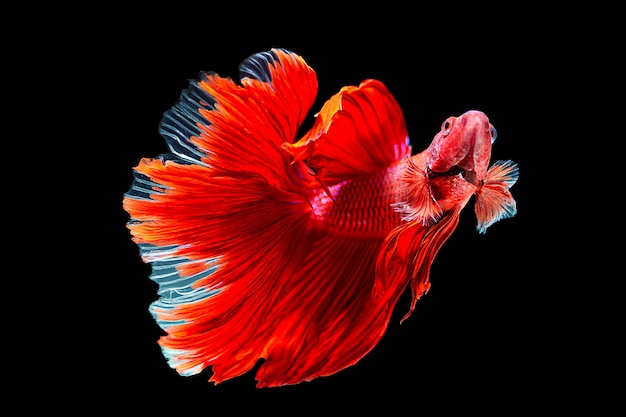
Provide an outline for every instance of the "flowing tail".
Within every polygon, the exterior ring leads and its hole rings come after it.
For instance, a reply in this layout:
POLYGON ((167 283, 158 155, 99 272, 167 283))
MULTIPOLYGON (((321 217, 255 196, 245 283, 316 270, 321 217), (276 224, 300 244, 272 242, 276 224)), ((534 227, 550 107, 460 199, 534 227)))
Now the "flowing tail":
MULTIPOLYGON (((358 361, 379 341, 387 325, 394 300, 379 301, 375 294, 375 263, 385 236, 401 222, 391 205, 395 195, 391 165, 411 153, 400 107, 381 83, 369 80, 356 87, 344 88, 323 106, 312 130, 296 143, 298 130, 315 99, 318 83, 314 72, 301 57, 280 48, 253 55, 240 65, 241 85, 212 73, 204 73, 183 92, 178 103, 164 115, 160 128, 171 153, 141 160, 134 172, 134 181, 122 204, 130 216, 128 227, 144 261, 152 265, 151 277, 159 286, 159 298, 151 306, 151 312, 166 334, 158 341, 170 365, 183 375, 194 375, 211 366, 215 384, 245 373, 264 360, 257 373, 258 387, 292 384, 334 373, 358 361)), ((404 276, 384 284, 396 299, 407 282, 404 276)))

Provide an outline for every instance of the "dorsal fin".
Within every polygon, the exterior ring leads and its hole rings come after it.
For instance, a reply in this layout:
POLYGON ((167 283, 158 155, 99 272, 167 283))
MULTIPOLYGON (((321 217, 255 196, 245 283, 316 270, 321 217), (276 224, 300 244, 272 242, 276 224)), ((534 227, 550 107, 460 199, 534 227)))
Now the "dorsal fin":
POLYGON ((374 173, 386 167, 411 153, 404 117, 399 105, 382 82, 375 80, 366 80, 358 86, 343 87, 339 92, 326 102, 318 114, 313 128, 295 144, 284 143, 283 148, 292 155, 294 163, 301 161, 305 163, 314 177, 327 186, 356 176, 374 173))

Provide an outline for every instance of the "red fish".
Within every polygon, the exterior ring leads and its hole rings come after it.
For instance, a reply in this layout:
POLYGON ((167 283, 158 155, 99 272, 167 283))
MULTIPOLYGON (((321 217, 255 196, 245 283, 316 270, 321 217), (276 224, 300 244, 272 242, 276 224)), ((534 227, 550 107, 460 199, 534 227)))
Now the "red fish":
POLYGON ((183 91, 178 102, 164 116, 159 129, 171 152, 154 158, 143 158, 134 169, 134 180, 122 203, 130 218, 127 225, 144 261, 152 266, 151 278, 159 284, 158 298, 149 308, 165 334, 158 341, 170 366, 182 375, 193 375, 211 367, 213 384, 246 374, 261 361, 256 374, 257 388, 295 384, 336 373, 358 362, 382 339, 399 296, 410 286, 413 299, 407 318, 430 285, 429 271, 436 254, 458 225, 461 211, 473 196, 480 234, 496 221, 516 215, 516 204, 509 190, 519 177, 516 163, 501 160, 488 167, 496 134, 486 115, 476 109, 446 120, 428 148, 413 156, 402 109, 382 82, 370 78, 357 86, 346 86, 322 105, 310 130, 299 137, 300 128, 314 102, 318 87, 316 74, 301 56, 281 48, 252 55, 239 65, 240 83, 213 73, 203 73, 183 91))

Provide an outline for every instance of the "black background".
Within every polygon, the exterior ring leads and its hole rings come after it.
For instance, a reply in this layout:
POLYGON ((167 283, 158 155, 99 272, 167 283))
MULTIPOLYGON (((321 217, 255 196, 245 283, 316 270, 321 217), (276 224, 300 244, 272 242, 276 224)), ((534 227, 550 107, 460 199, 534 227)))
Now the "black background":
POLYGON ((471 8, 431 11, 393 7, 345 12, 322 7, 285 17, 236 6, 218 11, 200 4, 196 10, 160 9, 158 18, 139 11, 121 10, 107 14, 106 23, 92 27, 89 18, 78 24, 90 36, 89 46, 78 50, 80 65, 74 67, 74 85, 90 100, 76 100, 75 106, 90 113, 85 138, 90 152, 79 168, 94 180, 97 230, 98 251, 82 258, 86 265, 81 275, 89 284, 81 299, 81 315, 87 322, 69 330, 79 338, 80 359, 56 359, 76 383, 67 402, 89 399, 89 409, 173 410, 182 415, 248 411, 288 413, 380 410, 386 414, 421 414, 422 410, 494 411, 500 414, 584 404, 579 376, 595 367, 577 349, 580 342, 594 337, 575 298, 580 297, 581 285, 572 283, 572 252, 562 252, 563 232, 569 228, 561 214, 571 202, 564 190, 565 176, 559 171, 568 160, 565 127, 588 114, 586 107, 575 107, 580 95, 594 89, 595 78, 586 80, 580 64, 594 60, 597 43, 587 43, 578 28, 553 29, 554 14, 514 10, 489 17, 490 11, 471 8), (150 267, 143 264, 125 226, 128 218, 120 203, 132 180, 132 168, 143 158, 168 152, 157 128, 163 113, 177 102, 180 92, 203 70, 238 79, 237 65, 250 54, 281 46, 300 54, 317 73, 320 88, 310 116, 343 85, 356 85, 368 77, 383 81, 402 107, 414 151, 425 149, 445 118, 472 109, 484 110, 499 133, 491 159, 511 159, 519 164, 520 180, 511 190, 518 204, 518 215, 492 225, 483 236, 477 233, 471 203, 462 214, 460 225, 436 258, 431 273, 432 290, 419 301, 412 317, 400 326, 399 321, 409 307, 410 291, 401 299, 382 341, 357 364, 339 373, 297 385, 277 388, 255 388, 254 371, 216 386, 209 383, 210 369, 195 377, 181 377, 167 365, 156 342, 162 333, 147 310, 156 297, 156 284, 149 280, 150 267))

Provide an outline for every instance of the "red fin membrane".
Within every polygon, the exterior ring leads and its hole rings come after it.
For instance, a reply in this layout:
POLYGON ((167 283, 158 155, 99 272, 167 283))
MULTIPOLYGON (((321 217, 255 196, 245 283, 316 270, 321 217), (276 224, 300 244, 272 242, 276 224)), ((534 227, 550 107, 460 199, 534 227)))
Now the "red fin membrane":
POLYGON ((124 198, 123 206, 130 215, 128 226, 145 262, 151 263, 153 279, 159 284, 159 299, 150 307, 157 321, 166 332, 160 343, 171 366, 184 375, 195 374, 213 363, 223 373, 216 372, 214 380, 218 381, 250 370, 263 353, 267 341, 262 336, 262 324, 271 305, 268 295, 280 276, 292 274, 307 253, 308 243, 301 241, 309 219, 309 206, 287 154, 281 148, 282 143, 294 141, 297 130, 314 100, 318 88, 315 74, 300 57, 284 50, 277 49, 254 55, 240 65, 242 86, 211 73, 203 73, 200 81, 191 82, 177 104, 164 115, 160 130, 172 153, 153 159, 143 159, 135 169, 135 180, 124 198))

